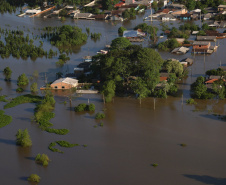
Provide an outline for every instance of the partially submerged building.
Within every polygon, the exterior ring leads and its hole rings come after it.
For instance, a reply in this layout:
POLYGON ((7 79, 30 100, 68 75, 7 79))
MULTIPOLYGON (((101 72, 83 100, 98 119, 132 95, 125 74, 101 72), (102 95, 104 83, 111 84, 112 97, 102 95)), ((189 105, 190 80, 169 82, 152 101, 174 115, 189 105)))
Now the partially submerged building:
POLYGON ((78 85, 78 80, 76 79, 71 78, 67 77, 65 78, 61 78, 55 81, 50 85, 52 87, 50 88, 57 89, 70 89, 74 87, 77 87, 78 85))

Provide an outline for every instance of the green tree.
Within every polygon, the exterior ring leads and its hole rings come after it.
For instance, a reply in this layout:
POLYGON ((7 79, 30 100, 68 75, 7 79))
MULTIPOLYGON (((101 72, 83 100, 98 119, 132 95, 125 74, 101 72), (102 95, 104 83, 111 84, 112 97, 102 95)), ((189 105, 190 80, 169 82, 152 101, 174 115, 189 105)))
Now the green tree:
POLYGON ((32 93, 36 93, 38 90, 37 83, 35 82, 31 84, 30 89, 32 93))
POLYGON ((190 0, 188 1, 187 2, 186 7, 187 7, 189 11, 194 10, 196 6, 196 1, 194 0, 190 0))
POLYGON ((20 86, 24 86, 28 84, 29 82, 29 81, 25 73, 24 73, 20 75, 17 80, 17 85, 20 86))
POLYGON ((5 80, 8 81, 10 81, 11 77, 12 71, 9 67, 6 67, 3 71, 4 77, 5 75, 5 80))
POLYGON ((181 77, 181 76, 183 73, 183 65, 178 61, 170 60, 166 62, 165 66, 167 70, 168 73, 175 73, 177 77, 181 77))
POLYGON ((141 79, 143 78, 138 77, 134 82, 133 80, 132 87, 133 91, 138 95, 138 99, 140 100, 140 104, 141 104, 141 100, 146 97, 149 95, 147 94, 151 91, 148 90, 146 82, 143 80, 141 79))
POLYGON ((132 44, 131 43, 128 39, 127 39, 123 37, 119 37, 121 38, 117 38, 113 40, 112 39, 111 48, 114 49, 120 49, 118 50, 123 49, 124 49, 132 44))
POLYGON ((108 80, 110 81, 106 81, 103 86, 102 89, 103 89, 102 92, 103 96, 104 94, 105 102, 111 102, 113 97, 115 96, 115 92, 116 86, 114 81, 112 80, 108 80))
POLYGON ((121 37, 123 34, 123 32, 127 30, 127 29, 121 26, 121 27, 118 28, 118 33, 121 37))
POLYGON ((32 144, 32 140, 31 142, 30 136, 27 129, 23 130, 19 129, 17 132, 16 136, 17 140, 16 138, 16 144, 21 146, 24 147, 30 147, 32 144))
POLYGON ((151 5, 151 6, 156 12, 158 9, 158 4, 155 0, 151 5))

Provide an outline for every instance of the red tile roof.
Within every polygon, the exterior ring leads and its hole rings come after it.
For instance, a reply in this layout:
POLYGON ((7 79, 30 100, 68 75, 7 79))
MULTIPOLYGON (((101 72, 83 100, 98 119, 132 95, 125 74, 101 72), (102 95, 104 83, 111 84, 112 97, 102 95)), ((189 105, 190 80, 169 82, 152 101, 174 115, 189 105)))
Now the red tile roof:
POLYGON ((167 78, 169 77, 160 77, 160 81, 167 81, 167 78))

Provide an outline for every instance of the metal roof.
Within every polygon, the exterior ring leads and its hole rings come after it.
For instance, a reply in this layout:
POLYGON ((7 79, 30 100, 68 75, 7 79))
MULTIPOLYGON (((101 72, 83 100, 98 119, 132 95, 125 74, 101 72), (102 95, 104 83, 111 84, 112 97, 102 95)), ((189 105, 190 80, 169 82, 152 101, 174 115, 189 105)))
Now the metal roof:
POLYGON ((78 80, 76 79, 71 78, 67 77, 65 78, 61 78, 53 82, 52 84, 63 83, 61 82, 73 85, 78 83, 78 80))

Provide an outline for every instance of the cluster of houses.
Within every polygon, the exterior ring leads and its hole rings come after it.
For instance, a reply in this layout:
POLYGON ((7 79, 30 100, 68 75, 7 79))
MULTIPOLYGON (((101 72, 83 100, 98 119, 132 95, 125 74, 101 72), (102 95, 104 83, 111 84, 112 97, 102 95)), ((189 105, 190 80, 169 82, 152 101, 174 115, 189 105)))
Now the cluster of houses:
POLYGON ((129 10, 132 8, 139 12, 143 12, 144 10, 145 9, 141 8, 140 9, 141 5, 146 5, 144 6, 150 5, 145 1, 141 1, 143 0, 138 1, 132 0, 122 0, 121 2, 115 5, 116 10, 109 11, 107 10, 103 11, 101 14, 83 13, 79 12, 81 11, 74 11, 70 13, 70 16, 76 19, 80 19, 95 20, 111 20, 122 21, 124 20, 122 15, 124 11, 129 10))
MULTIPOLYGON (((207 77, 206 78, 205 83, 206 87, 210 90, 212 90, 212 86, 215 81, 222 80, 225 82, 226 82, 225 77, 226 76, 219 76, 211 75, 207 77)), ((226 66, 222 66, 218 67, 221 68, 226 74, 226 66)))

